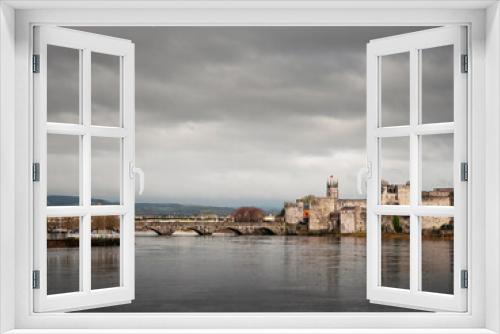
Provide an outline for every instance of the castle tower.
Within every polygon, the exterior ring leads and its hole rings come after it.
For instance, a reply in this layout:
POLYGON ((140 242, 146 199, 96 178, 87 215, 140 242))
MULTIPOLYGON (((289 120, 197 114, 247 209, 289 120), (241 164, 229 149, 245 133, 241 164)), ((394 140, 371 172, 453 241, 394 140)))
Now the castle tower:
POLYGON ((331 174, 327 180, 327 188, 326 195, 329 199, 330 198, 338 199, 338 180, 332 175, 331 174))

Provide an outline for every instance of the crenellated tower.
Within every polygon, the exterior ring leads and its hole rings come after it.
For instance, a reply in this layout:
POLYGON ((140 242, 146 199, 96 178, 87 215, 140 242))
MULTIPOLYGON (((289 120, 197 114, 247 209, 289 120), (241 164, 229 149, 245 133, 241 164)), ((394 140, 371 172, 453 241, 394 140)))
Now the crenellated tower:
POLYGON ((329 198, 334 198, 336 201, 338 198, 338 180, 332 175, 331 174, 327 180, 327 187, 326 196, 329 198))

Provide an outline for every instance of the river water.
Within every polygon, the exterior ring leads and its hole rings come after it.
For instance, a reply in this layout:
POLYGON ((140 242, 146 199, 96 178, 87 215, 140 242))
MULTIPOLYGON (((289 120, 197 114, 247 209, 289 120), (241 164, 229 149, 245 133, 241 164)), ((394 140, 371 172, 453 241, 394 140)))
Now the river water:
MULTIPOLYGON (((370 304, 366 299, 366 239, 357 237, 310 236, 240 236, 236 237, 136 237, 136 298, 131 304, 99 309, 108 312, 345 312, 400 311, 404 309, 370 304)), ((423 241, 423 261, 425 284, 431 291, 452 292, 452 251, 453 241, 441 240, 423 241)), ((408 280, 408 263, 409 241, 404 239, 385 240, 382 252, 384 257, 383 274, 387 276, 385 281, 396 285, 408 280)), ((71 281, 71 272, 77 274, 78 249, 51 248, 48 252, 49 274, 48 280, 58 289, 67 289, 71 281)), ((96 269, 92 276, 94 287, 103 287, 116 285, 119 262, 119 247, 100 247, 93 250, 92 264, 96 269)))

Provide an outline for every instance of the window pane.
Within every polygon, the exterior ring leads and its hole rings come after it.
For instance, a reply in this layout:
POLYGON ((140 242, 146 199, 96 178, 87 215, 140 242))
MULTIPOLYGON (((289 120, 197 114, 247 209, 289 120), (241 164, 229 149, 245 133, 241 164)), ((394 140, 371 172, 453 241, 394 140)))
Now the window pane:
POLYGON ((453 45, 433 48, 421 50, 422 77, 421 92, 422 96, 421 100, 422 106, 422 123, 453 122, 454 118, 454 92, 453 69, 453 45))
POLYGON ((92 79, 92 115, 91 117, 93 125, 110 126, 120 127, 120 57, 116 56, 103 54, 94 52, 91 57, 92 67, 91 75, 92 79))
POLYGON ((56 46, 48 45, 47 48, 47 120, 50 122, 79 123, 79 50, 56 46))
POLYGON ((410 270, 410 228, 408 216, 381 216, 381 279, 381 285, 385 287, 389 287, 405 289, 409 289, 410 279, 409 280, 410 270))
POLYGON ((423 205, 453 206, 454 202, 453 171, 453 134, 440 134, 438 135, 427 135, 421 137, 421 156, 422 160, 421 167, 422 182, 421 203, 423 205))
POLYGON ((79 136, 47 134, 47 206, 56 206, 79 205, 79 136))
POLYGON ((421 217, 422 235, 422 290, 425 291, 449 294, 453 294, 453 284, 454 272, 453 268, 454 242, 454 222, 453 217, 421 217))
POLYGON ((79 255, 79 241, 80 221, 80 217, 52 217, 47 219, 47 294, 53 294, 73 292, 79 291, 80 286, 79 269, 80 264, 79 255))
POLYGON ((380 163, 381 195, 380 203, 384 205, 410 205, 410 199, 409 166, 409 137, 397 137, 393 138, 380 138, 380 148, 381 152, 380 163))
POLYGON ((116 287, 120 286, 120 216, 96 216, 91 219, 92 241, 91 254, 91 289, 96 289, 116 287))
POLYGON ((105 204, 120 204, 121 166, 121 139, 117 138, 110 138, 92 137, 92 164, 92 202, 94 205, 105 204))
POLYGON ((381 89, 381 126, 397 126, 409 124, 410 105, 409 98, 410 94, 409 65, 409 52, 384 56, 380 57, 381 89))

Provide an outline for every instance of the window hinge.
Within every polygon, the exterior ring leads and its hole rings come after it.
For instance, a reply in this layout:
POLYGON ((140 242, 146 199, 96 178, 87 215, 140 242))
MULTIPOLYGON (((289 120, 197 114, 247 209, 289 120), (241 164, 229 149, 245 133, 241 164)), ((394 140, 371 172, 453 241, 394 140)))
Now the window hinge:
POLYGON ((32 172, 32 178, 33 182, 39 182, 40 180, 40 164, 38 163, 33 163, 32 172))
POLYGON ((40 71, 40 56, 36 54, 34 54, 32 58, 32 72, 35 73, 39 73, 40 71))
POLYGON ((464 73, 468 73, 468 55, 464 54, 466 55, 462 55, 461 60, 461 72, 464 73))
POLYGON ((40 289, 40 271, 38 270, 33 270, 32 275, 32 288, 35 289, 40 289))
POLYGON ((461 165, 461 181, 468 181, 468 173, 469 175, 468 168, 468 163, 466 162, 462 162, 461 165))
POLYGON ((461 288, 463 289, 467 289, 468 287, 468 270, 462 270, 461 273, 461 288))

